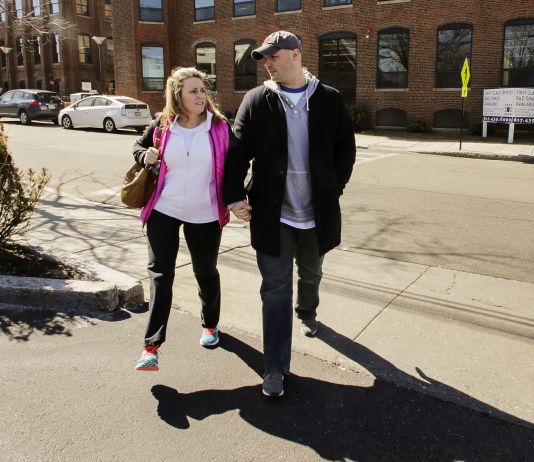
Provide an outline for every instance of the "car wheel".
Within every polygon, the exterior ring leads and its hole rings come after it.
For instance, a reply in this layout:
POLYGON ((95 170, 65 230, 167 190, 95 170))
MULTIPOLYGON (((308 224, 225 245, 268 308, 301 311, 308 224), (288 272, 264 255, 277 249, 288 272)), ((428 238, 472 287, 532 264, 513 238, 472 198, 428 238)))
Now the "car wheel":
POLYGON ((116 127, 114 121, 110 118, 106 118, 104 121, 103 125, 104 129, 107 133, 112 133, 116 131, 116 127))
POLYGON ((67 115, 66 115, 62 117, 61 121, 61 125, 66 129, 72 129, 73 127, 72 121, 70 117, 67 115))
POLYGON ((22 125, 29 125, 31 122, 31 120, 26 111, 22 110, 19 114, 19 119, 22 125))

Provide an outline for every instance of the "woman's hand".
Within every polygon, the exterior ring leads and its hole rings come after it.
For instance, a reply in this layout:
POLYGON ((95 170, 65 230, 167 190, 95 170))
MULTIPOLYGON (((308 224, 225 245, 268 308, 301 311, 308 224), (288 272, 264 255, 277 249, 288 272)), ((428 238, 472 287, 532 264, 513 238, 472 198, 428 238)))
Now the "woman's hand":
POLYGON ((251 213, 252 207, 245 201, 239 201, 230 209, 235 216, 240 219, 246 221, 250 221, 251 217, 251 213))
POLYGON ((154 147, 150 147, 146 152, 144 159, 144 164, 147 165, 151 165, 156 163, 159 159, 159 151, 158 149, 154 147))

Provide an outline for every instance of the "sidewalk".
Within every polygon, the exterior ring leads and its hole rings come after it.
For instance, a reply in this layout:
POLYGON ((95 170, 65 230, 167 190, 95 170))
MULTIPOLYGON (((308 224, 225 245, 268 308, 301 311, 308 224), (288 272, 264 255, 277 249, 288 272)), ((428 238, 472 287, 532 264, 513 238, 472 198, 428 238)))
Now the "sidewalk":
POLYGON ((390 151, 412 152, 450 156, 479 158, 499 160, 510 160, 530 163, 534 162, 534 144, 531 137, 525 141, 519 141, 512 144, 507 144, 506 137, 500 136, 486 139, 470 136, 466 137, 462 143, 462 150, 459 149, 459 135, 449 135, 444 140, 442 136, 427 134, 403 134, 396 131, 389 134, 381 130, 378 134, 356 133, 356 143, 359 148, 390 151))
MULTIPOLYGON (((294 324, 293 349, 353 371, 372 383, 375 377, 510 421, 529 426, 534 425, 534 284, 513 281, 393 260, 336 249, 326 256, 318 320, 322 325, 315 340, 300 335, 298 321, 294 324)), ((96 261, 142 281, 146 297, 150 288, 146 273, 146 243, 135 211, 66 197, 56 200, 53 194, 47 192, 24 235, 26 239, 37 240, 45 247, 54 248, 96 261)), ((223 233, 219 262, 222 284, 221 328, 235 328, 252 336, 261 337, 261 307, 259 295, 260 280, 253 250, 250 246, 248 229, 240 222, 231 221, 223 233)), ((175 308, 199 316, 199 303, 186 246, 181 247, 177 264, 174 300, 175 308)))

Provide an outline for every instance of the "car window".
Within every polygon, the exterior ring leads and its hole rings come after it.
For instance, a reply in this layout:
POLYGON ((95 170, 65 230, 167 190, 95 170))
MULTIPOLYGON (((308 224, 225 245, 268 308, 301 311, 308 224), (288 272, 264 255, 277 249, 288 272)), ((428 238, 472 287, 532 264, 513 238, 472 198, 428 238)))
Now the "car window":
POLYGON ((14 90, 12 99, 14 100, 18 99, 22 99, 24 96, 24 92, 22 91, 15 91, 14 90))
POLYGON ((93 102, 94 102, 95 98, 85 98, 78 103, 77 107, 87 107, 92 106, 93 102))
POLYGON ((124 104, 142 104, 142 102, 131 98, 121 98, 115 100, 117 101, 124 104))
POLYGON ((46 93, 42 92, 44 93, 36 93, 35 95, 35 99, 37 99, 39 101, 55 101, 59 99, 56 93, 46 93))
POLYGON ((100 97, 96 97, 98 98, 95 98, 95 102, 94 102, 93 106, 100 106, 98 107, 107 106, 111 104, 111 103, 108 99, 100 97))
POLYGON ((5 102, 12 99, 13 95, 14 92, 8 92, 2 96, 0 100, 3 102, 5 102))

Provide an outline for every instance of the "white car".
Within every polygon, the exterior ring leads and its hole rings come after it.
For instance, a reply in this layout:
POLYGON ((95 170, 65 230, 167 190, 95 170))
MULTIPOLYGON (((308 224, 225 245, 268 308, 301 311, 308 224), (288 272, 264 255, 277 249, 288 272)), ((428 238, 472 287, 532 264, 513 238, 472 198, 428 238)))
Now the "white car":
POLYGON ((120 128, 133 128, 141 133, 152 120, 148 105, 142 102, 126 96, 116 96, 96 95, 84 98, 78 102, 63 109, 59 112, 58 119, 59 123, 66 129, 71 129, 75 127, 90 127, 103 128, 106 132, 111 133, 120 128))

